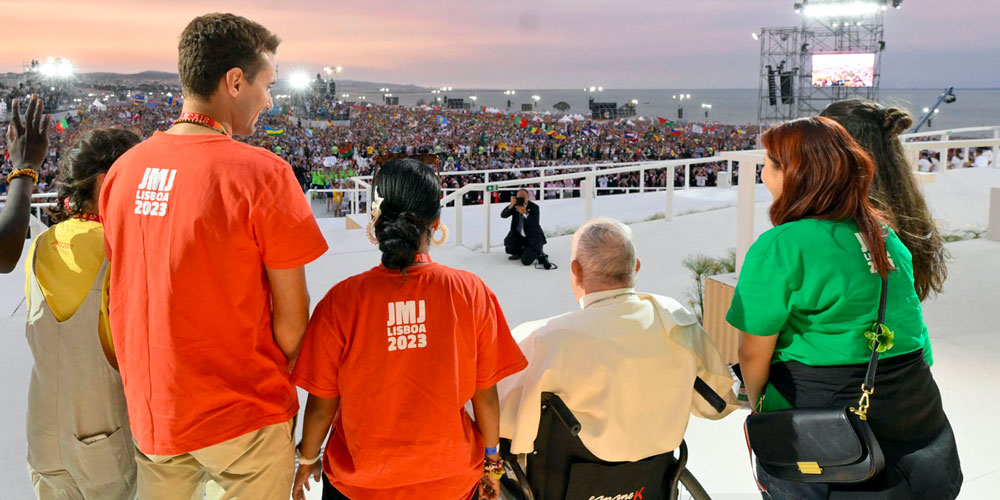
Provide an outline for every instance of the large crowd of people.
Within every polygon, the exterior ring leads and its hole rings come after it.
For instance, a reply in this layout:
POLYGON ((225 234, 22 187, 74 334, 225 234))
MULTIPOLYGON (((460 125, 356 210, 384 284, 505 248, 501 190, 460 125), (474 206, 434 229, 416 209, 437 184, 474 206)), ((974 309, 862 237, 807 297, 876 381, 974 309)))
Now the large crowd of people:
MULTIPOLYGON (((707 154, 751 140, 734 127, 711 126, 719 142, 705 144, 693 134, 621 140, 621 123, 571 123, 544 138, 506 117, 449 114, 389 107, 361 108, 357 127, 325 129, 287 116, 266 117, 262 134, 257 114, 270 106, 278 38, 258 23, 227 13, 195 18, 180 35, 179 64, 187 98, 181 110, 113 108, 86 116, 51 143, 39 100, 33 96, 23 116, 16 101, 7 137, 13 198, 0 213, 0 255, 5 273, 15 266, 24 243, 29 193, 47 159, 62 155, 56 174, 59 222, 35 240, 26 263, 26 332, 34 361, 28 394, 27 469, 38 498, 202 499, 210 482, 223 498, 302 500, 311 480, 322 482, 323 500, 421 498, 498 500, 503 480, 525 455, 530 477, 552 479, 538 498, 603 495, 624 478, 622 462, 637 462, 662 488, 691 415, 721 419, 738 407, 734 378, 696 317, 676 300, 635 290, 641 263, 629 226, 605 217, 587 222, 573 234, 567 281, 580 309, 510 328, 496 294, 475 274, 434 262, 429 253, 448 239, 441 217, 442 175, 417 152, 433 153, 446 171, 539 161, 621 161, 707 154), (305 267, 329 250, 302 187, 316 159, 357 175, 373 172, 368 237, 378 249, 379 265, 334 284, 311 311, 305 267), (541 415, 552 392, 580 422, 578 440, 596 465, 573 477, 569 464, 540 464, 541 415), (301 421, 296 386, 309 393, 301 421), (142 134, 122 130, 124 120, 142 134)), ((963 480, 955 439, 929 366, 935 361, 920 302, 942 289, 947 255, 897 138, 912 122, 907 112, 865 101, 842 101, 816 116, 783 123, 762 134, 766 162, 760 177, 774 198, 769 214, 773 225, 748 251, 726 320, 741 333, 738 370, 754 410, 746 424, 763 499, 826 499, 842 491, 865 498, 956 498, 963 480)), ((538 259, 537 210, 522 191, 505 212, 512 217, 508 253, 538 259)))
MULTIPOLYGON (((349 177, 372 175, 379 156, 423 152, 437 155, 439 171, 452 173, 442 177, 442 186, 447 192, 473 182, 483 182, 483 174, 454 175, 463 171, 500 170, 489 176, 494 181, 540 176, 538 171, 524 170, 543 166, 547 175, 573 172, 566 166, 707 157, 726 151, 754 148, 757 127, 709 123, 662 124, 642 118, 613 120, 579 119, 559 122, 560 116, 439 110, 425 106, 411 108, 367 103, 351 107, 349 125, 297 116, 286 107, 275 107, 276 114, 266 113, 254 134, 244 139, 247 143, 272 151, 290 163, 303 188, 350 188, 349 177)), ((64 128, 51 126, 49 160, 41 172, 37 192, 53 192, 56 166, 64 150, 84 132, 101 126, 130 129, 144 139, 171 126, 181 109, 164 103, 130 103, 89 108, 68 114, 64 128)), ((637 191, 640 185, 638 173, 600 176, 598 195, 637 191)), ((715 186, 717 173, 726 169, 725 162, 701 164, 692 169, 687 182, 692 186, 715 186)), ((546 184, 546 192, 535 195, 544 199, 579 196, 579 181, 553 181, 546 184)), ((646 171, 645 187, 663 187, 669 183, 665 169, 646 171)), ((672 186, 684 186, 684 169, 676 169, 672 186)), ((469 204, 481 203, 481 193, 471 194, 464 201, 469 204)), ((497 194, 505 202, 510 195, 497 194)))

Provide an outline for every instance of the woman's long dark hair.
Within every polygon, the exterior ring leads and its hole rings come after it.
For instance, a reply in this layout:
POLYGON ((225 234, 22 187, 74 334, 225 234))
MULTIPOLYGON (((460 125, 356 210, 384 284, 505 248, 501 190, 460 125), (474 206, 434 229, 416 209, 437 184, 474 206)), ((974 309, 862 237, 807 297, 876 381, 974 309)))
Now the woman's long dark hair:
POLYGON ((94 198, 98 175, 107 172, 115 161, 126 151, 140 142, 140 137, 128 130, 109 128, 91 130, 83 135, 61 158, 56 182, 58 202, 56 207, 50 211, 50 216, 57 222, 83 212, 86 204, 94 198))
POLYGON ((932 292, 940 294, 947 276, 947 263, 949 256, 938 228, 932 217, 913 174, 913 170, 905 158, 898 135, 912 126, 912 118, 905 110, 898 108, 885 108, 874 102, 854 99, 836 102, 828 106, 820 115, 839 122, 871 156, 875 164, 875 174, 870 196, 875 207, 883 211, 896 230, 902 242, 912 253, 915 286, 919 299, 923 302, 932 292))
POLYGON ((884 278, 891 271, 882 228, 883 218, 880 211, 873 206, 868 196, 874 173, 874 165, 869 156, 838 123, 828 118, 816 117, 795 120, 778 125, 766 131, 761 138, 771 160, 783 173, 782 193, 771 203, 770 216, 774 226, 807 218, 834 220, 849 218, 854 220, 869 249, 876 268, 884 278))
POLYGON ((372 183, 372 200, 376 200, 375 191, 380 199, 379 214, 374 225, 374 232, 382 254, 382 264, 391 269, 403 270, 413 265, 421 244, 430 237, 431 225, 440 215, 441 188, 438 177, 430 167, 415 159, 403 158, 389 161, 379 168, 372 183))

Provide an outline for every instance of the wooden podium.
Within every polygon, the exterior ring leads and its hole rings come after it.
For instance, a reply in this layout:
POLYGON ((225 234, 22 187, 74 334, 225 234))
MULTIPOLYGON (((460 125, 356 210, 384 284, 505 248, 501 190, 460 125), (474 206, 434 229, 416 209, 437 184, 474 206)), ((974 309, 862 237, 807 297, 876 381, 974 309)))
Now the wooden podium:
POLYGON ((726 322, 725 317, 731 304, 738 276, 734 273, 705 277, 704 290, 704 312, 703 327, 717 347, 724 362, 728 364, 735 364, 739 362, 738 354, 740 341, 740 331, 734 328, 726 322))

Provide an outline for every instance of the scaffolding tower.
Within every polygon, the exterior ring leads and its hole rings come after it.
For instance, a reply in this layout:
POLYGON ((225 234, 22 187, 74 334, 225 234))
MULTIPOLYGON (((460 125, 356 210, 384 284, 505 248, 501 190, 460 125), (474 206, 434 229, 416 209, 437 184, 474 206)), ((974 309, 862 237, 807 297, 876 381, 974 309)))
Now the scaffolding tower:
POLYGON ((766 127, 775 123, 797 118, 817 115, 829 104, 836 101, 855 98, 878 100, 882 53, 885 49, 884 34, 884 15, 890 5, 897 8, 901 2, 897 0, 874 0, 867 2, 846 2, 842 0, 812 0, 794 4, 802 16, 801 26, 792 28, 763 28, 758 36, 761 44, 758 125, 766 127), (816 86, 813 81, 813 61, 816 54, 873 54, 873 70, 871 86, 849 86, 836 83, 830 86, 816 86), (856 6, 860 3, 871 5, 868 10, 849 9, 847 5, 856 6))

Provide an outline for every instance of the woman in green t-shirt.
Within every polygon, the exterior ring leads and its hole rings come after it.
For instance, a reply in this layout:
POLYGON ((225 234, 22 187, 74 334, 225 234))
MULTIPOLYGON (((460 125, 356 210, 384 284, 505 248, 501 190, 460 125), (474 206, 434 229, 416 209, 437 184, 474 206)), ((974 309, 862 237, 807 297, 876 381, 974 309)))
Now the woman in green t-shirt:
MULTIPOLYGON (((846 407, 857 403, 871 351, 864 333, 876 321, 883 276, 888 282, 885 325, 894 332, 891 348, 881 355, 868 421, 886 456, 886 472, 860 487, 878 499, 891 493, 907 498, 955 498, 962 480, 954 438, 942 407, 940 394, 928 368, 932 360, 929 341, 914 283, 911 254, 868 199, 875 168, 869 156, 838 123, 823 117, 799 119, 771 128, 761 137, 767 152, 761 178, 775 199, 769 212, 774 228, 764 233, 747 253, 727 321, 741 331, 740 364, 748 394, 761 412, 790 408, 846 407)), ((817 483, 796 483, 772 478, 758 467, 761 485, 767 490, 766 498, 827 498, 836 487, 817 483)))

